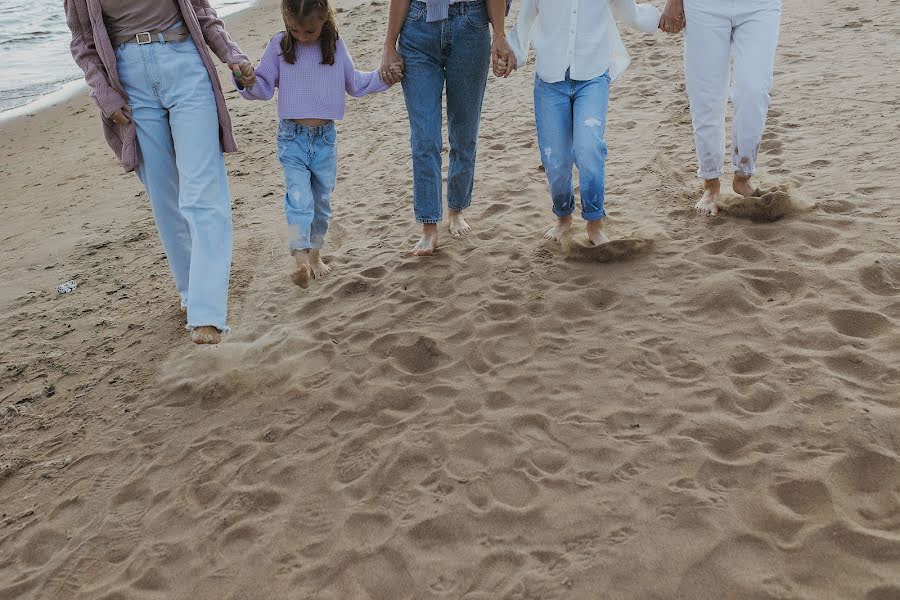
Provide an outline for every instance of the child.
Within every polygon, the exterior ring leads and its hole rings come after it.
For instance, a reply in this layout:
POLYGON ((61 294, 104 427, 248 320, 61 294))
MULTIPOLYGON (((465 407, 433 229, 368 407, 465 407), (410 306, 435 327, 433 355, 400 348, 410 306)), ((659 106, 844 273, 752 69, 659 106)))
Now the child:
POLYGON ((603 231, 606 145, 604 137, 610 85, 627 67, 630 59, 622 43, 613 15, 633 27, 645 32, 654 32, 660 25, 660 12, 651 5, 637 5, 634 0, 523 0, 509 43, 515 55, 515 64, 497 63, 494 75, 506 76, 514 69, 526 65, 532 36, 537 56, 537 71, 534 94, 535 115, 542 161, 548 178, 554 213, 558 219, 556 226, 547 231, 545 238, 559 242, 571 225, 575 204, 572 173, 573 162, 578 168, 581 186, 582 216, 586 222, 587 236, 591 244, 598 245, 609 241, 603 231))
POLYGON ((245 99, 271 100, 277 86, 279 126, 277 134, 278 156, 285 173, 285 213, 292 235, 290 249, 296 260, 296 269, 290 277, 300 288, 307 288, 311 278, 320 278, 331 271, 322 261, 321 254, 331 214, 330 199, 336 183, 337 164, 335 120, 344 118, 346 94, 358 97, 387 90, 390 86, 381 80, 377 72, 357 72, 345 44, 339 37, 333 13, 327 0, 282 0, 281 8, 286 30, 273 37, 264 52, 254 76, 247 78, 246 88, 237 77, 235 83, 245 99))

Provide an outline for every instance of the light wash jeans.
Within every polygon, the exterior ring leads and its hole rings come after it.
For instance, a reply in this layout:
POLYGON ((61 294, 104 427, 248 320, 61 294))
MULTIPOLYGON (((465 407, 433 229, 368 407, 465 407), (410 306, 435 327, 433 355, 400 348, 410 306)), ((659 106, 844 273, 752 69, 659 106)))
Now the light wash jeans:
POLYGON ((575 196, 573 184, 573 164, 577 165, 579 171, 583 219, 590 221, 605 218, 605 162, 607 154, 607 145, 604 137, 607 117, 610 83, 608 73, 588 81, 572 80, 567 72, 565 81, 550 84, 536 77, 534 92, 535 115, 541 156, 547 177, 555 216, 567 217, 575 211, 575 196))
POLYGON ((437 223, 443 219, 442 188, 442 97, 446 81, 447 108, 450 148, 448 184, 448 207, 458 212, 471 206, 479 126, 490 60, 491 37, 485 4, 481 1, 464 2, 450 5, 448 17, 445 21, 426 23, 426 3, 414 0, 410 5, 407 17, 399 38, 399 52, 406 63, 402 85, 410 123, 413 166, 415 219, 421 223, 437 223))
POLYGON ((731 55, 734 60, 732 95, 734 109, 732 155, 733 172, 745 176, 753 176, 769 105, 782 5, 781 0, 685 0, 684 7, 687 23, 684 36, 686 86, 691 108, 699 175, 702 179, 717 179, 724 173, 726 105, 729 93, 729 69, 731 55))
POLYGON ((291 251, 323 248, 331 214, 330 199, 336 184, 337 170, 336 130, 334 122, 318 127, 302 126, 290 120, 280 120, 277 136, 278 157, 283 167, 286 187, 284 202, 286 218, 292 237, 290 244, 291 251))
POLYGON ((219 135, 219 124, 211 81, 192 39, 180 42, 121 45, 115 49, 119 79, 128 95, 136 128, 140 155, 138 175, 147 189, 160 238, 183 306, 187 307, 187 327, 213 326, 227 332, 227 297, 232 254, 232 230, 230 197, 224 160, 219 135))

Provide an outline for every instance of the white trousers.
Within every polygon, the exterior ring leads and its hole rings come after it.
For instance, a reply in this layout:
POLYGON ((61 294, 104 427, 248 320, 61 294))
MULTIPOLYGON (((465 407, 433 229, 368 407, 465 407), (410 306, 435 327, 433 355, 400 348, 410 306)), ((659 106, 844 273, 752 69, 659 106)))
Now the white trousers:
POLYGON ((732 161, 734 172, 748 177, 755 172, 756 161, 769 105, 776 49, 778 42, 782 0, 684 0, 684 8, 687 23, 684 36, 686 88, 690 101, 697 157, 699 165, 698 174, 702 179, 717 179, 724 173, 726 105, 730 87, 734 111, 733 128, 732 161), (733 55, 733 84, 730 80, 730 62, 733 55))

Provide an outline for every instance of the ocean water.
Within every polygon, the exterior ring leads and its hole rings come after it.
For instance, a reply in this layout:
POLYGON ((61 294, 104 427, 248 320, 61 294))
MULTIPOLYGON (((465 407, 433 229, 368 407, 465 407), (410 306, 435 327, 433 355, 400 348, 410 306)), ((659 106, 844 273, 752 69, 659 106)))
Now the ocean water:
MULTIPOLYGON (((72 83, 83 79, 83 74, 74 62, 69 51, 70 34, 67 26, 63 9, 63 0, 0 0, 0 63, 4 68, 5 76, 0 79, 0 114, 28 107, 43 98, 77 84, 72 83)), ((214 0, 210 3, 216 8, 220 16, 231 14, 251 4, 253 0, 214 0)))

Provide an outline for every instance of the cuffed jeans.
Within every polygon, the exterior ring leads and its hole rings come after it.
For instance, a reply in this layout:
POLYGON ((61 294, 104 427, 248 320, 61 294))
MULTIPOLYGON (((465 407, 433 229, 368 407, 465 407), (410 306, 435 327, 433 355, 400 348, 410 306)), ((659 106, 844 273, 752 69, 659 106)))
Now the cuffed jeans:
POLYGON ((554 214, 559 217, 569 216, 575 211, 575 197, 573 183, 573 164, 577 165, 579 171, 583 219, 590 221, 605 218, 605 162, 607 154, 607 145, 604 138, 609 98, 610 79, 607 73, 588 81, 573 81, 567 72, 564 82, 548 83, 536 76, 534 91, 535 118, 542 161, 548 180, 554 214))
POLYGON ((735 173, 747 177, 753 175, 769 106, 775 57, 778 40, 782 0, 685 0, 684 7, 687 24, 685 31, 685 75, 692 116, 699 176, 704 179, 717 179, 724 173, 726 104, 729 92, 729 73, 730 53, 734 59, 733 85, 731 94, 734 107, 732 162, 735 173))
POLYGON ((283 167, 286 185, 284 202, 286 219, 291 232, 290 251, 323 248, 331 214, 330 199, 336 184, 337 170, 336 126, 332 123, 317 127, 307 127, 288 120, 282 120, 279 125, 277 137, 279 160, 283 167))
POLYGON ((460 211, 470 207, 474 180, 477 144, 481 113, 490 60, 491 42, 488 17, 484 2, 476 1, 451 4, 447 20, 430 23, 426 22, 426 3, 413 0, 399 39, 399 51, 405 62, 405 71, 402 85, 410 123, 413 167, 415 219, 421 223, 436 223, 442 220, 442 99, 445 82, 446 86, 450 152, 448 183, 448 205, 451 210, 460 211))
POLYGON ((227 332, 227 298, 232 255, 232 229, 230 196, 220 139, 215 97, 208 73, 192 40, 178 42, 120 45, 116 50, 118 74, 131 105, 140 153, 138 174, 148 193, 160 238, 183 306, 187 308, 187 327, 213 326, 227 332))

